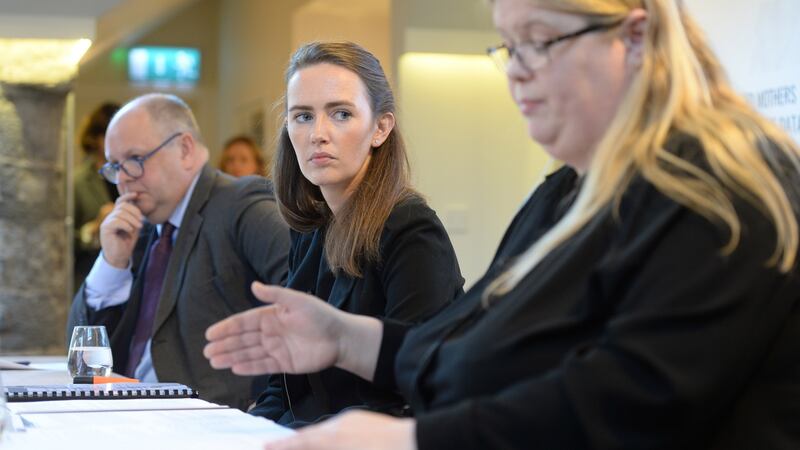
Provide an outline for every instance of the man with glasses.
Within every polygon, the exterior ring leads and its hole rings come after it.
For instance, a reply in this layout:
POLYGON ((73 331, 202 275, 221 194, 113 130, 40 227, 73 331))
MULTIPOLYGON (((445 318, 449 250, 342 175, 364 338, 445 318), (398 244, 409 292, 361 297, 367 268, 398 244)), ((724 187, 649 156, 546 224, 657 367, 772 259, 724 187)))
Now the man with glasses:
POLYGON ((190 108, 179 98, 171 95, 149 94, 129 102, 113 117, 106 135, 107 164, 100 169, 103 176, 118 187, 120 197, 100 228, 101 253, 71 307, 68 327, 87 324, 107 325, 114 359, 114 371, 146 381, 180 382, 194 387, 208 400, 244 409, 264 381, 212 370, 202 354, 205 328, 218 320, 260 304, 249 290, 253 280, 282 285, 286 278, 289 231, 279 214, 270 183, 259 177, 233 178, 213 170, 208 164, 209 154, 190 108))

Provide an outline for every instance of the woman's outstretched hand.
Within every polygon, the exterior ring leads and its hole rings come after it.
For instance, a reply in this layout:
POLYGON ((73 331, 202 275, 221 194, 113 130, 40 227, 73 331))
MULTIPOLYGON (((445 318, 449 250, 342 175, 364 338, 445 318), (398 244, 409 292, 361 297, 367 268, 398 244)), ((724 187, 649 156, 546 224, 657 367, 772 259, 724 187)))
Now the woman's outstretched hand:
POLYGON ((252 291, 257 298, 268 305, 233 315, 209 327, 206 332, 207 343, 203 353, 210 361, 211 366, 218 369, 230 368, 234 373, 241 375, 257 375, 271 373, 305 373, 316 372, 335 365, 371 381, 374 372, 382 334, 382 323, 374 318, 354 315, 338 310, 316 297, 290 289, 253 282, 252 291))
POLYGON ((204 349, 204 354, 210 361, 211 366, 218 369, 229 368, 235 373, 241 375, 256 375, 270 373, 305 373, 318 371, 335 364, 339 356, 338 339, 340 324, 337 310, 318 298, 294 290, 253 282, 252 287, 253 294, 260 300, 270 305, 249 310, 229 317, 209 327, 205 334, 209 342, 204 349))

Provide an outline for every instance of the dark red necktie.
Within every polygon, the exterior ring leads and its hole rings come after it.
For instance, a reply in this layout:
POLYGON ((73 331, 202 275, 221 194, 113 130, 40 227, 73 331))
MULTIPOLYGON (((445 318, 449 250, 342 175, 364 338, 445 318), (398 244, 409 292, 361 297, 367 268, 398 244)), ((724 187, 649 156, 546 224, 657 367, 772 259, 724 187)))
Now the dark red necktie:
POLYGON ((163 226, 159 238, 151 246, 146 265, 143 283, 143 293, 136 325, 131 343, 128 361, 125 372, 127 376, 133 377, 136 369, 140 362, 147 342, 151 337, 153 323, 163 285, 165 275, 172 249, 172 237, 175 227, 167 221, 163 226))

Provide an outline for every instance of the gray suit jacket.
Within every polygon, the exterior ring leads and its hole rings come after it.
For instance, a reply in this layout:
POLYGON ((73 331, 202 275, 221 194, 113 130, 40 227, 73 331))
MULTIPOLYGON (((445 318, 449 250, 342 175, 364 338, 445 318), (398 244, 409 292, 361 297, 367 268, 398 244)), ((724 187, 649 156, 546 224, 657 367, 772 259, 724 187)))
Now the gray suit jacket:
MULTIPOLYGON (((244 409, 264 384, 264 379, 237 376, 228 371, 213 370, 201 353, 205 343, 204 331, 212 324, 228 316, 262 304, 250 293, 250 285, 254 279, 273 284, 285 284, 289 238, 288 227, 280 217, 270 183, 260 176, 235 179, 205 165, 187 207, 170 259, 154 322, 151 349, 154 368, 159 381, 184 383, 198 390, 203 399, 244 409)), ((77 293, 70 312, 67 329, 69 335, 74 325, 91 324, 106 325, 110 335, 115 371, 124 371, 141 299, 145 264, 149 247, 156 234, 154 226, 146 226, 132 258, 134 281, 128 303, 96 311, 86 306, 83 286, 77 293)))

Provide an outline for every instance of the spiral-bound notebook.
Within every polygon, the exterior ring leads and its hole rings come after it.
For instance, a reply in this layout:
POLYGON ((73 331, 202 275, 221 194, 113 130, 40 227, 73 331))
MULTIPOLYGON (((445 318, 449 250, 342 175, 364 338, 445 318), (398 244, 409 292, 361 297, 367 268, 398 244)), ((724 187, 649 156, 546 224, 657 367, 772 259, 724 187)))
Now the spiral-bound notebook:
POLYGON ((169 398, 198 398, 198 392, 188 386, 177 383, 110 383, 106 384, 73 384, 51 385, 10 386, 3 388, 8 402, 81 399, 98 399, 169 398))

